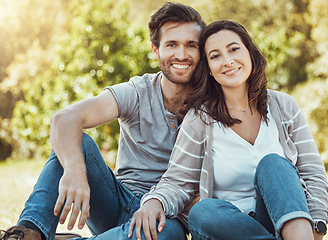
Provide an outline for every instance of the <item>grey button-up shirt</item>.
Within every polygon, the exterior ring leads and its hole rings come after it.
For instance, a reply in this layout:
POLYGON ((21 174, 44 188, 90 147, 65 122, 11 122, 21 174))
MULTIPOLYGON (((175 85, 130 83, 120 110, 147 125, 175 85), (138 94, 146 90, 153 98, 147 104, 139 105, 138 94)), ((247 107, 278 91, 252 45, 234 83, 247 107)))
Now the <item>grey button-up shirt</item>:
POLYGON ((177 116, 164 109, 163 98, 160 84, 161 72, 154 74, 146 74, 142 76, 133 77, 127 82, 104 88, 111 90, 118 104, 119 110, 120 136, 118 153, 118 157, 116 163, 115 174, 118 180, 122 182, 128 189, 135 193, 143 194, 149 191, 152 186, 158 183, 163 173, 167 170, 169 158, 174 145, 176 135, 179 128, 177 116))

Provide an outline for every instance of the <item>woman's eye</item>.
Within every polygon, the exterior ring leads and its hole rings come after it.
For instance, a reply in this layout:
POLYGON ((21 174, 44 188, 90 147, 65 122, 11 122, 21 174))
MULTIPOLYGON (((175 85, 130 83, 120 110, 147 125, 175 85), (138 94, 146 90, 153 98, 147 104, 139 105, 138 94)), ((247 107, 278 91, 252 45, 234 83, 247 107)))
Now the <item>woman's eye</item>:
POLYGON ((234 52, 238 50, 240 48, 238 47, 234 47, 230 49, 232 50, 230 51, 234 52))
POLYGON ((213 59, 219 58, 221 56, 218 54, 214 54, 210 56, 211 61, 213 59))

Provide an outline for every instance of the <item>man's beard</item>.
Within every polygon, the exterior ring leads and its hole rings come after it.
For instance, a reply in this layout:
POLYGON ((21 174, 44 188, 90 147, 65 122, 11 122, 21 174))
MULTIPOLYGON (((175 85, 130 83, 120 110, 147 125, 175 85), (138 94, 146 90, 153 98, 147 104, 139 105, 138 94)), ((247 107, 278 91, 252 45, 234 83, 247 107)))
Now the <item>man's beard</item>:
POLYGON ((191 64, 190 68, 192 68, 192 72, 191 70, 188 75, 180 76, 176 74, 172 73, 171 68, 171 61, 167 62, 163 61, 165 60, 161 60, 159 61, 160 65, 160 68, 164 76, 171 82, 175 84, 188 84, 190 81, 195 69, 193 66, 193 64, 191 64))

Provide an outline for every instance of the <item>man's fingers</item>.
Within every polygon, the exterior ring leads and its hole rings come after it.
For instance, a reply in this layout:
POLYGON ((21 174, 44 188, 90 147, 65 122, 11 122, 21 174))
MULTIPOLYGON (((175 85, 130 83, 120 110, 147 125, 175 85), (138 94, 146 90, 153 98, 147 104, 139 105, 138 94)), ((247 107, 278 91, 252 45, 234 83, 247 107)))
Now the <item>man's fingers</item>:
POLYGON ((66 195, 62 194, 59 194, 59 195, 54 208, 54 215, 57 216, 58 216, 65 201, 66 195))
POLYGON ((166 217, 163 211, 160 215, 160 217, 158 227, 158 232, 161 232, 165 226, 166 224, 166 217))
POLYGON ((70 212, 73 201, 71 197, 67 196, 67 198, 62 210, 61 217, 60 215, 60 220, 59 220, 62 225, 65 221, 69 212, 70 212))
POLYGON ((68 230, 72 230, 73 228, 80 211, 81 207, 81 203, 79 199, 75 199, 71 213, 69 221, 67 227, 68 230))
POLYGON ((89 201, 83 201, 81 211, 80 220, 79 218, 78 228, 81 229, 83 228, 86 222, 90 215, 89 214, 90 208, 89 201))

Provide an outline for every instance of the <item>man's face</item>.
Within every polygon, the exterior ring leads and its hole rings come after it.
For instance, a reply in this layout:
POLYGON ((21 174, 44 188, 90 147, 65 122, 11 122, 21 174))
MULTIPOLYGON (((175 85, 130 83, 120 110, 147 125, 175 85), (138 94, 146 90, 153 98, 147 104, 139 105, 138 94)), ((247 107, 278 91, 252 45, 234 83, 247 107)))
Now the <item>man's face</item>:
POLYGON ((160 40, 159 47, 152 46, 154 52, 157 59, 159 60, 160 66, 165 78, 171 82, 177 84, 184 84, 188 83, 192 75, 195 70, 200 58, 200 54, 198 44, 201 31, 201 27, 196 23, 185 23, 167 22, 161 27, 160 32, 160 40))

